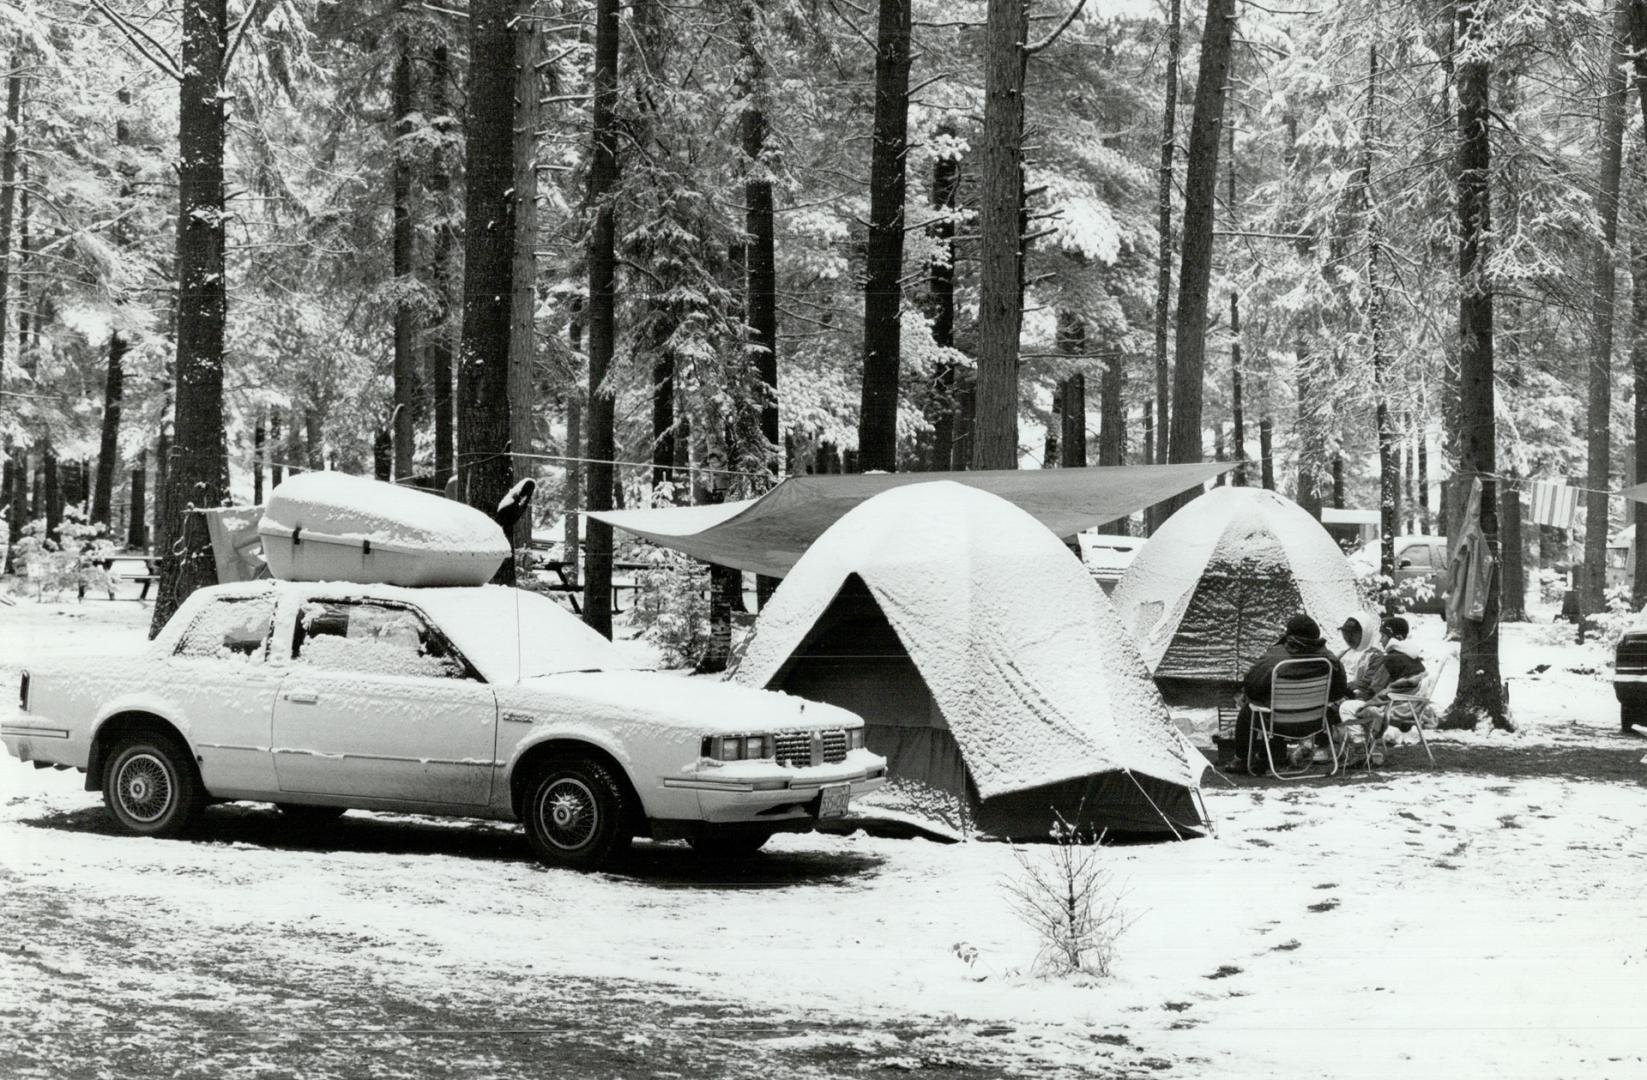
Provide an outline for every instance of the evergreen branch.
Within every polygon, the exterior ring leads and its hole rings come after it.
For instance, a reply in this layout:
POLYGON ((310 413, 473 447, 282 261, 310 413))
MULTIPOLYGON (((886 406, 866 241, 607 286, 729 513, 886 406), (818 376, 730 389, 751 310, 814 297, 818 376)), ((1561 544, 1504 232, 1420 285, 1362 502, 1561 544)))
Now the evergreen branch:
POLYGON ((258 17, 264 6, 265 0, 250 0, 245 12, 233 30, 229 44, 224 54, 219 73, 226 74, 251 25, 258 17))
POLYGON ((183 76, 181 70, 166 48, 144 30, 110 8, 101 0, 91 0, 91 5, 112 24, 135 50, 164 74, 181 83, 183 76))
POLYGON ((1025 50, 1026 56, 1032 56, 1053 44, 1067 29, 1084 8, 1086 0, 1077 0, 1075 6, 1059 25, 1050 33, 1035 44, 1026 46, 1025 50))

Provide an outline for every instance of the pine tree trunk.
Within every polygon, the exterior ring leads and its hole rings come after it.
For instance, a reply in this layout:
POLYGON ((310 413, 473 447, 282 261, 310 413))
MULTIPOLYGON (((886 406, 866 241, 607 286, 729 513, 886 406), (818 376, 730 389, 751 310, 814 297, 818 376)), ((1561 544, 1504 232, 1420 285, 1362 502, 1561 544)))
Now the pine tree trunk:
POLYGON ((128 518, 127 548, 134 551, 144 550, 148 543, 148 530, 146 526, 147 500, 146 482, 147 478, 147 449, 140 450, 130 476, 130 511, 128 518))
POLYGON ((1505 485, 1501 490, 1503 540, 1501 544, 1502 571, 1501 622, 1528 622, 1525 603, 1526 587, 1522 517, 1519 490, 1512 484, 1505 485))
POLYGON ((1416 475, 1414 501, 1418 508, 1418 532, 1429 534, 1432 528, 1429 503, 1428 454, 1426 425, 1422 414, 1418 420, 1416 452, 1416 475))
POLYGON ((281 410, 275 406, 270 412, 268 443, 270 460, 269 473, 270 491, 280 486, 284 477, 284 463, 287 451, 282 439, 282 431, 281 410))
POLYGON ((1261 487, 1272 491, 1276 489, 1273 449, 1273 422, 1268 416, 1260 418, 1261 487))
POLYGON ((1589 350, 1587 432, 1587 480, 1584 557, 1586 594, 1585 611, 1605 611, 1606 548, 1609 531, 1611 373, 1616 295, 1615 247, 1617 243, 1623 136, 1627 103, 1624 67, 1627 61, 1629 27, 1625 0, 1618 0, 1604 52, 1608 59, 1601 89, 1599 143, 1599 174, 1595 206, 1602 233, 1593 247, 1592 333, 1589 350))
MULTIPOLYGON (((1155 448, 1156 444, 1154 418, 1154 402, 1146 401, 1143 406, 1142 423, 1143 455, 1143 463, 1156 463, 1155 448)), ((1146 521, 1151 516, 1146 513, 1146 521)))
MULTIPOLYGON (((1171 306, 1172 208, 1173 174, 1179 69, 1181 54, 1181 0, 1168 0, 1167 28, 1167 59, 1157 181, 1157 281, 1154 328, 1155 394, 1154 410, 1164 420, 1170 416, 1170 395, 1171 371, 1168 352, 1168 333, 1171 306)), ((1158 456, 1151 459, 1165 464, 1167 445, 1164 438, 1160 443, 1158 456)), ((1164 515, 1155 515, 1153 507, 1151 533, 1164 515)))
MULTIPOLYGON (((1647 227, 1639 226, 1632 240, 1632 321, 1631 364, 1634 388, 1634 462, 1636 483, 1647 482, 1647 227)), ((1647 503, 1633 499, 1630 503, 1635 530, 1632 591, 1632 606, 1639 611, 1647 604, 1647 503)), ((1637 48, 1641 48, 1638 89, 1647 88, 1647 27, 1647 0, 1638 0, 1633 9, 1633 17, 1640 19, 1637 48)))
MULTIPOLYGON (((450 164, 443 155, 436 155, 428 183, 438 221, 435 232, 435 248, 430 275, 440 306, 427 344, 435 441, 434 454, 434 489, 443 493, 454 474, 454 428, 452 348, 454 305, 454 285, 458 281, 454 263, 457 234, 453 222, 456 210, 450 203, 450 164)), ((451 75, 448 47, 442 43, 434 47, 430 77, 432 122, 437 131, 446 134, 454 127, 449 113, 448 85, 451 75)))
POLYGON ((393 474, 402 481, 412 477, 415 444, 414 403, 416 373, 414 351, 415 313, 409 297, 413 279, 414 237, 411 208, 412 178, 411 116, 414 109, 411 41, 403 31, 396 39, 397 56, 392 78, 391 98, 394 132, 392 179, 393 216, 392 271, 396 286, 396 302, 393 321, 393 474))
MULTIPOLYGON (((932 321, 931 333, 935 344, 941 347, 952 347, 955 310, 954 223, 952 215, 956 209, 960 174, 960 162, 957 156, 942 154, 934 160, 932 186, 932 207, 939 217, 930 228, 935 251, 928 267, 929 315, 932 321)), ((933 451, 929 468, 940 471, 950 469, 954 452, 957 372, 954 363, 941 359, 935 373, 929 413, 933 428, 933 451)), ((940 136, 953 137, 956 129, 946 121, 937 129, 940 136)))
MULTIPOLYGON (((1104 359, 1105 366, 1100 381, 1100 428, 1098 450, 1098 465, 1103 466, 1119 466, 1125 464, 1127 438, 1124 394, 1125 388, 1124 357, 1117 351, 1104 359)), ((1099 532, 1115 535, 1127 535, 1129 522, 1124 518, 1099 526, 1099 532)))
MULTIPOLYGON (((589 296, 588 305, 589 368, 587 506, 590 511, 611 510, 614 474, 611 462, 615 455, 614 399, 606 383, 615 348, 615 201, 620 165, 617 149, 620 128, 616 110, 619 51, 619 13, 617 0, 595 0, 595 27, 593 93, 593 148, 587 200, 594 214, 588 249, 589 296)), ((589 518, 585 535, 584 621, 608 638, 612 633, 611 587, 613 551, 612 526, 589 518)))
POLYGON ((1382 233, 1374 178, 1375 146, 1379 137, 1379 58, 1376 44, 1368 49, 1368 101, 1364 125, 1361 167, 1368 252, 1366 309, 1375 397, 1375 430, 1378 450, 1380 529, 1380 575, 1393 581, 1396 572, 1394 547, 1401 520, 1399 447, 1390 410, 1391 379, 1384 335, 1384 295, 1380 263, 1382 233))
MULTIPOLYGON (((17 149, 24 64, 22 50, 18 48, 10 57, 10 74, 7 79, 7 97, 4 135, 0 142, 0 389, 4 389, 7 315, 12 239, 17 187, 16 180, 17 149)), ((7 487, 0 493, 9 503, 7 518, 8 542, 5 572, 11 572, 12 553, 23 525, 27 521, 25 499, 20 496, 25 481, 16 480, 17 487, 7 487)), ((0 454, 9 463, 22 454, 7 435, 0 443, 0 454)), ((24 471, 19 465, 17 475, 21 477, 24 471)))
POLYGON ((973 467, 980 469, 1016 469, 1018 446, 1017 422, 1019 345, 1022 317, 1021 262, 1023 82, 1027 18, 1023 0, 988 0, 985 33, 985 97, 982 142, 979 155, 980 289, 975 421, 973 427, 973 467))
POLYGON ((393 438, 388 428, 380 426, 373 435, 373 458, 374 478, 387 483, 392 480, 394 448, 393 438))
POLYGON ((227 464, 224 453, 223 370, 226 313, 224 203, 225 94, 222 69, 226 50, 225 0, 183 0, 179 120, 179 215, 176 233, 178 292, 176 315, 176 417, 165 475, 164 509, 172 519, 167 529, 169 545, 160 552, 159 581, 149 636, 157 634, 177 608, 195 589, 216 583, 215 562, 204 516, 190 510, 220 506, 227 495, 227 464))
MULTIPOLYGON (((514 153, 515 42, 511 24, 517 9, 515 0, 472 0, 470 7, 470 62, 466 115, 466 186, 462 332, 458 356, 457 467, 459 500, 490 514, 513 484, 509 369, 515 232, 514 153)), ((513 559, 502 564, 494 581, 513 585, 513 559)))
MULTIPOLYGON (((750 334, 749 344, 756 372, 764 394, 760 416, 762 438, 768 443, 763 453, 771 480, 775 483, 779 474, 781 443, 778 401, 778 359, 774 203, 773 185, 766 156, 768 121, 768 76, 759 37, 763 16, 760 0, 740 0, 743 18, 740 46, 746 102, 740 121, 740 135, 746 173, 746 318, 750 334)), ((907 116, 908 41, 910 0, 888 0, 883 6, 883 29, 887 7, 903 9, 902 83, 890 88, 902 101, 899 117, 907 116)), ((902 266, 901 206, 904 166, 901 154, 896 163, 899 237, 892 265, 902 266)), ((896 371, 894 367, 892 398, 896 402, 896 371)), ((901 147, 903 127, 900 122, 898 139, 901 147)), ((880 147, 879 128, 875 146, 880 147)))
MULTIPOLYGON (((577 461, 566 461, 563 506, 564 516, 563 560, 569 584, 576 587, 582 579, 580 513, 583 507, 583 486, 584 464, 577 461)), ((575 377, 566 392, 566 431, 565 454, 572 459, 584 455, 583 417, 585 389, 575 377)), ((574 297, 571 303, 571 316, 568 320, 568 340, 572 357, 574 377, 579 372, 575 360, 583 351, 583 311, 581 298, 574 297)))
POLYGON ((964 471, 972 468, 976 407, 976 376, 961 375, 958 382, 955 427, 956 433, 950 467, 952 471, 964 471))
MULTIPOLYGON (((1232 457, 1236 464, 1229 476, 1231 486, 1246 486, 1248 482, 1246 464, 1245 421, 1243 396, 1244 380, 1239 295, 1238 289, 1232 288, 1229 293, 1231 345, 1231 381, 1232 457)), ((1228 211, 1233 217, 1237 204, 1235 157, 1235 123, 1233 116, 1226 125, 1227 139, 1227 199, 1228 211)))
POLYGON ((864 333, 864 369, 859 424, 859 467, 863 470, 896 471, 896 423, 900 353, 900 321, 906 175, 908 89, 912 0, 880 0, 876 47, 876 90, 871 165, 864 333))
MULTIPOLYGON (((1177 464, 1203 460, 1202 408, 1217 169, 1235 20, 1235 0, 1208 0, 1186 169, 1182 259, 1180 271, 1168 460, 1177 464)), ((1162 509, 1162 520, 1194 497, 1194 491, 1172 497, 1162 509)))
POLYGON ((52 443, 47 438, 42 445, 42 497, 47 537, 60 542, 60 530, 63 513, 63 503, 60 468, 52 443))
POLYGON ((1321 407, 1312 374, 1313 357, 1310 353, 1307 340, 1300 333, 1294 342, 1296 394, 1296 424, 1297 464, 1294 500, 1311 516, 1319 519, 1322 506, 1320 475, 1322 450, 1318 436, 1317 410, 1321 407))
POLYGON ((123 395, 123 358, 128 349, 128 343, 119 330, 111 331, 108 342, 104 394, 104 405, 91 521, 109 526, 110 520, 114 479, 120 460, 118 437, 123 395))
POLYGON ((1064 394, 1067 383, 1063 379, 1054 384, 1053 397, 1046 427, 1042 459, 1042 468, 1057 468, 1061 463, 1060 445, 1063 428, 1064 394))
POLYGON ((268 444, 265 411, 259 408, 254 426, 252 467, 253 483, 253 505, 260 505, 264 502, 265 480, 265 460, 268 453, 268 444))
MULTIPOLYGON (((1490 227, 1490 69, 1481 40, 1486 31, 1480 24, 1479 0, 1459 0, 1457 41, 1461 59, 1456 63, 1459 143, 1457 195, 1459 220, 1460 311, 1459 316, 1459 479, 1466 484, 1477 478, 1481 484, 1479 525, 1490 553, 1498 554, 1494 385, 1493 292, 1488 270, 1490 227)), ((1488 582, 1483 620, 1460 619, 1459 676, 1457 695, 1444 723, 1471 727, 1482 713, 1501 723, 1506 712, 1499 665, 1499 579, 1488 582)))
MULTIPOLYGON (((507 381, 511 446, 516 455, 512 470, 514 478, 532 476, 537 470, 532 459, 523 455, 534 453, 538 404, 537 357, 535 325, 538 231, 538 136, 542 79, 539 71, 544 39, 535 20, 522 17, 515 24, 513 180, 510 195, 515 207, 512 261, 509 355, 507 381)), ((529 511, 518 518, 512 539, 517 548, 524 548, 530 541, 534 514, 529 511)))

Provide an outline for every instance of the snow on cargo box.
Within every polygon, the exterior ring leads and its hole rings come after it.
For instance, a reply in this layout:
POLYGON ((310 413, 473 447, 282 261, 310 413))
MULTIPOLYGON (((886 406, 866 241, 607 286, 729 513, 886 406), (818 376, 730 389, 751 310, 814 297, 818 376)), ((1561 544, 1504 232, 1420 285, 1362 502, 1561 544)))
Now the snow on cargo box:
POLYGON ((407 586, 461 586, 486 584, 511 551, 503 530, 484 512, 440 496, 379 481, 332 472, 314 472, 291 477, 273 491, 258 529, 270 569, 275 578, 300 581, 339 581, 407 586))

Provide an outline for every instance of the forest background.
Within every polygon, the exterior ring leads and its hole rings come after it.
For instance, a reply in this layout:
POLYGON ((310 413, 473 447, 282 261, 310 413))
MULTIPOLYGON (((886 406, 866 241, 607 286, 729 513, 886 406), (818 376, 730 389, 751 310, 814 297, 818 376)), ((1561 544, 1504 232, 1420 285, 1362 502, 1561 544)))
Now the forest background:
MULTIPOLYGON (((587 509, 746 497, 791 474, 1232 460, 1229 481, 1282 489, 1305 506, 1379 507, 1386 532, 1463 533, 1465 506, 1503 560, 1485 621, 1463 630, 1461 708, 1500 715, 1496 619, 1519 617, 1529 569, 1565 562, 1581 537, 1585 607, 1601 611, 1605 540, 1635 506, 1605 494, 1647 472, 1647 0, 960 0, 629 0, 182 0, 30 0, 0 3, 6 102, 0 161, 0 492, 10 541, 66 543, 91 525, 162 556, 155 626, 214 572, 199 507, 258 501, 291 470, 334 468, 442 489, 488 509, 522 476, 540 481, 539 508, 587 509), (1519 494, 1532 479, 1566 479, 1585 490, 1584 528, 1573 533, 1523 524, 1519 494)), ((567 543, 591 625, 610 633, 611 529, 596 523, 567 543)), ((1116 528, 1148 533, 1175 504, 1116 528)), ((1647 560, 1638 560, 1633 605, 1647 601, 1647 560)))

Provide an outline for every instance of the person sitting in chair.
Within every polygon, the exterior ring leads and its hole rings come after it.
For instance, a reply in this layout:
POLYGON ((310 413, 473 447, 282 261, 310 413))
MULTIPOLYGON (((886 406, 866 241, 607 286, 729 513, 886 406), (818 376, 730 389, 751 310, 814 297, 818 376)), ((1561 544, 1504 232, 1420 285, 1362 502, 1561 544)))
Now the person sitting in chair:
POLYGON ((1338 657, 1328 648, 1316 621, 1305 613, 1297 613, 1288 620, 1283 635, 1252 665, 1244 676, 1242 700, 1235 727, 1235 749, 1238 756, 1236 770, 1249 764, 1245 761, 1251 723, 1249 702, 1268 707, 1270 703, 1273 672, 1282 661, 1317 657, 1328 661, 1331 667, 1328 701, 1338 701, 1347 695, 1347 681, 1344 668, 1338 657))
MULTIPOLYGON (((1364 679, 1357 681, 1350 686, 1351 697, 1338 705, 1338 716, 1344 722, 1358 722, 1369 707, 1378 711, 1378 719, 1367 730, 1368 744, 1375 744, 1383 735, 1384 709, 1388 702, 1390 693, 1406 693, 1415 690, 1422 681, 1426 670, 1424 661, 1407 640, 1411 629, 1408 621, 1399 615, 1383 619, 1381 626, 1381 642, 1384 652, 1381 660, 1364 679)), ((1380 764, 1379 755, 1374 751, 1372 764, 1380 764)))

